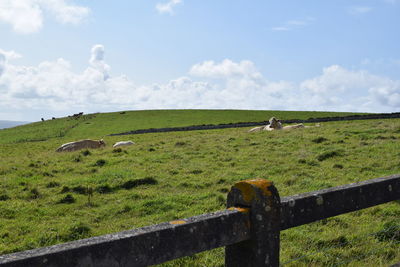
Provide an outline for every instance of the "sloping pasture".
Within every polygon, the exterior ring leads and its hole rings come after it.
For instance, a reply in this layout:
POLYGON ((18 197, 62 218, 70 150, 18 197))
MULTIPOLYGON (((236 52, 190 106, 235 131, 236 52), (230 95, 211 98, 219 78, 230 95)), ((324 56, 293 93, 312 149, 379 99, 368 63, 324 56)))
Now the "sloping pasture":
POLYGON ((129 111, 106 113, 99 113, 89 114, 78 117, 67 117, 37 122, 12 128, 0 130, 0 144, 31 142, 40 141, 45 141, 54 138, 81 139, 90 138, 99 139, 106 135, 141 129, 190 126, 192 125, 213 124, 233 123, 242 122, 258 122, 267 121, 270 117, 274 116, 281 119, 307 119, 311 117, 347 116, 361 113, 337 112, 292 111, 265 111, 243 110, 145 110, 141 111, 129 111))
MULTIPOLYGON (((392 174, 400 173, 400 119, 322 123, 321 127, 288 131, 248 133, 246 128, 204 131, 178 132, 115 137, 105 137, 108 146, 104 149, 63 153, 54 152, 59 145, 71 140, 67 135, 45 141, 9 143, 0 145, 0 254, 8 253, 147 225, 191 216, 225 208, 226 195, 231 185, 240 180, 258 177, 273 180, 281 196, 300 193, 392 174), (132 139, 136 144, 132 146, 114 150, 111 146, 115 141, 132 139)), ((288 266, 320 266, 346 264, 349 260, 353 266, 384 266, 400 260, 400 227, 398 223, 400 215, 400 204, 396 202, 295 228, 282 232, 282 263, 294 258, 300 258, 288 266), (394 230, 386 231, 389 224, 394 226, 394 230), (312 253, 308 258, 301 256, 312 253)), ((223 264, 223 249, 219 249, 164 264, 166 266, 218 266, 223 264)))

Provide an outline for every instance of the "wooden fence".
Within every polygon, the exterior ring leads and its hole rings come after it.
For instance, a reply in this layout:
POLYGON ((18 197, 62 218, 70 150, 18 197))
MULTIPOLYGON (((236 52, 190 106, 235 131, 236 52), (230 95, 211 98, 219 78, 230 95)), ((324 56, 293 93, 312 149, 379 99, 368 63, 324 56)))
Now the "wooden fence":
POLYGON ((239 182, 234 185, 228 195, 227 204, 228 209, 216 212, 132 230, 115 233, 17 253, 0 256, 0 266, 108 266, 145 266, 162 263, 174 259, 219 247, 225 246, 225 265, 229 267, 234 266, 279 266, 280 231, 319 220, 400 199, 400 175, 394 175, 287 197, 280 198, 277 190, 272 182, 260 179, 248 180, 239 182))

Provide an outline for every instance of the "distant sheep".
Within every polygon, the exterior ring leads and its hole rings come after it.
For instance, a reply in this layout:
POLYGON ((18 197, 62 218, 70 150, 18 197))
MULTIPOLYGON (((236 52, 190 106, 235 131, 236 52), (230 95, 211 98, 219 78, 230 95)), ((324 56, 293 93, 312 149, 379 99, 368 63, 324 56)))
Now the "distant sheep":
POLYGON ((258 126, 260 127, 256 127, 249 130, 248 132, 256 132, 264 130, 264 128, 267 126, 258 126))
POLYGON ((67 152, 74 151, 82 149, 95 148, 105 147, 107 145, 106 144, 103 139, 99 140, 91 140, 88 139, 84 140, 76 141, 64 144, 57 149, 56 152, 67 152))
POLYGON ((281 129, 286 130, 301 128, 309 128, 320 127, 320 124, 318 123, 313 126, 306 126, 301 123, 299 124, 292 125, 286 126, 285 126, 281 129))
POLYGON ((269 124, 268 125, 256 127, 249 130, 248 132, 253 132, 264 131, 283 130, 287 130, 301 128, 305 128, 320 127, 320 124, 316 124, 315 126, 304 126, 302 123, 293 125, 283 126, 282 125, 281 121, 276 119, 277 118, 273 117, 269 120, 269 124))
POLYGON ((266 125, 264 128, 264 130, 269 131, 282 129, 283 128, 281 123, 279 119, 278 121, 275 117, 272 117, 269 121, 269 125, 266 125))
POLYGON ((266 130, 264 131, 269 131, 282 129, 282 125, 280 121, 281 120, 278 120, 274 117, 273 117, 269 120, 269 124, 268 125, 256 127, 249 130, 248 132, 256 132, 266 130))
POLYGON ((113 145, 113 149, 114 148, 121 146, 127 146, 135 144, 134 142, 129 140, 130 141, 121 141, 117 142, 113 145))
POLYGON ((285 126, 281 129, 286 130, 301 128, 305 128, 305 126, 301 123, 302 124, 297 124, 293 125, 285 126))

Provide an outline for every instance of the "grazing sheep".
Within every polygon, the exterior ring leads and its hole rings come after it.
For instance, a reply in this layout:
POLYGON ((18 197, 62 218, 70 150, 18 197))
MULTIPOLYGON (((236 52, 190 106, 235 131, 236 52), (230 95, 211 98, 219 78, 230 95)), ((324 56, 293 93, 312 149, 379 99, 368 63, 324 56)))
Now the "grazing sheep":
POLYGON ((84 140, 76 141, 64 144, 57 149, 56 152, 62 152, 66 151, 71 152, 69 151, 74 151, 82 149, 95 148, 99 148, 103 146, 106 146, 106 144, 103 139, 99 140, 91 140, 88 139, 84 140))
POLYGON ((114 148, 121 146, 127 146, 135 144, 134 142, 129 140, 130 141, 121 141, 117 142, 113 145, 113 149, 114 148))

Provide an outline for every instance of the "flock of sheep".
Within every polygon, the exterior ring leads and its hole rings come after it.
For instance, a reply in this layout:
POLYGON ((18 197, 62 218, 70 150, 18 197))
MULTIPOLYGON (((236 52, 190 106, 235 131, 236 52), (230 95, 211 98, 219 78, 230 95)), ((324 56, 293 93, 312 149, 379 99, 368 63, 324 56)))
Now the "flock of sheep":
MULTIPOLYGON (((103 139, 99 140, 95 140, 85 139, 86 140, 81 140, 67 143, 60 146, 55 152, 67 152, 74 151, 82 149, 92 149, 96 148, 105 147, 106 145, 103 139)), ((291 125, 287 126, 282 126, 281 120, 277 120, 274 116, 269 120, 269 124, 253 128, 249 132, 267 131, 280 130, 287 130, 291 129, 302 128, 318 127, 321 125, 317 124, 314 126, 305 126, 302 124, 291 125)), ((122 141, 116 142, 113 146, 113 148, 132 145, 135 143, 130 140, 128 141, 122 141)))

